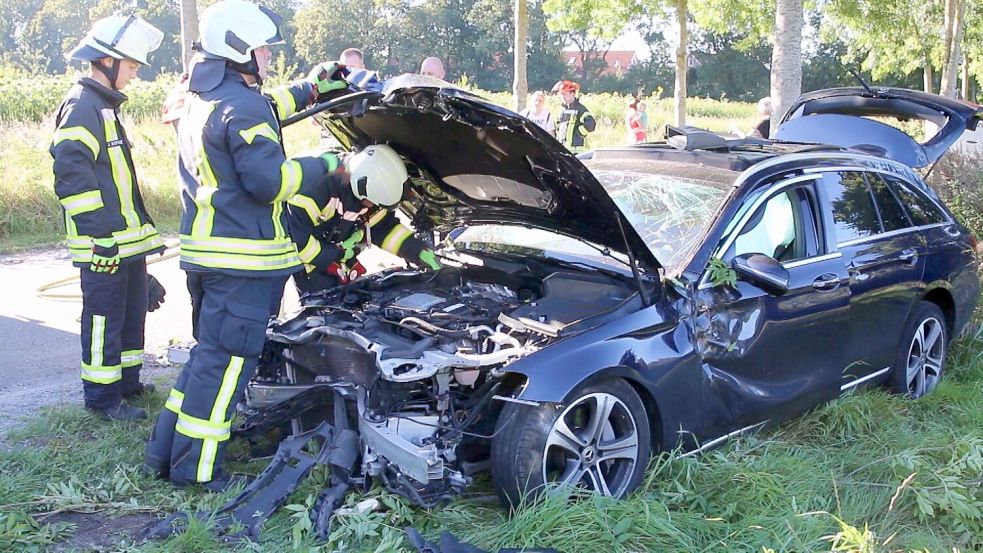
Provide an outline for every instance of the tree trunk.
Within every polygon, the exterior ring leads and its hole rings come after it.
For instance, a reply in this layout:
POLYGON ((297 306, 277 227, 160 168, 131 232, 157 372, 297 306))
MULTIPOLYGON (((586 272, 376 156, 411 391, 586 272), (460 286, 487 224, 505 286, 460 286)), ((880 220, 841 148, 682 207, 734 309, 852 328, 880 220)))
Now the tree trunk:
POLYGON ((198 21, 197 0, 181 0, 181 14, 180 12, 181 26, 182 62, 185 70, 187 72, 190 60, 193 54, 192 45, 194 41, 198 39, 198 21))
POLYGON ((961 45, 964 23, 963 24, 965 5, 965 0, 945 0, 944 16, 942 76, 940 90, 940 94, 950 98, 955 97, 957 89, 957 79, 961 54, 961 45))
POLYGON ((679 42, 676 53, 674 99, 674 117, 675 125, 683 127, 686 123, 686 106, 688 59, 688 31, 687 27, 688 11, 688 0, 676 0, 676 14, 679 37, 679 42))
POLYGON ((526 104, 528 88, 527 73, 527 52, 528 18, 527 0, 515 0, 514 19, 515 30, 513 47, 514 53, 514 74, 513 91, 515 103, 515 111, 518 112, 525 108, 526 104))
POLYGON ((803 0, 777 0, 773 51, 770 78, 770 92, 772 108, 771 132, 774 133, 780 118, 801 93, 802 79, 802 30, 804 17, 803 0))
POLYGON ((925 93, 933 93, 934 85, 934 74, 930 59, 927 54, 924 61, 923 78, 923 88, 925 93))
POLYGON ((971 91, 970 80, 971 78, 969 70, 969 59, 968 55, 964 55, 962 62, 962 86, 961 95, 963 100, 971 101, 971 91))

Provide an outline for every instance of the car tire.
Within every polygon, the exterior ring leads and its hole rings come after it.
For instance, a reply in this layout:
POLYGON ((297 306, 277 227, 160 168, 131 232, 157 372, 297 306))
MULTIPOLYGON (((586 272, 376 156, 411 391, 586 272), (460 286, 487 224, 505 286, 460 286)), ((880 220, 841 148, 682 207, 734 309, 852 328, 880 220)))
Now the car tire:
POLYGON ((943 374, 948 343, 948 333, 945 316, 937 305, 923 301, 917 304, 905 326, 897 357, 894 364, 887 384, 891 391, 911 399, 917 399, 931 392, 937 385, 943 374))
POLYGON ((651 437, 648 415, 639 394, 623 379, 609 379, 582 384, 569 394, 562 406, 548 405, 534 406, 509 402, 503 409, 497 423, 491 449, 491 468, 493 483, 504 505, 516 507, 524 500, 536 498, 545 491, 554 489, 556 493, 569 493, 570 487, 556 484, 564 481, 570 485, 597 491, 607 496, 624 497, 638 487, 645 473, 651 454, 651 437))

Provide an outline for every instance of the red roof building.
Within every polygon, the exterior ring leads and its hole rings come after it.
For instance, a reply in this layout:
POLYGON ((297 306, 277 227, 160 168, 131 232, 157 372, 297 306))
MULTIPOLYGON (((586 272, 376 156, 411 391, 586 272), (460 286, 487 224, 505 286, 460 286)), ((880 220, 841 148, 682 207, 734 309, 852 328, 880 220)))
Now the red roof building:
MULTIPOLYGON (((605 75, 620 76, 639 60, 634 50, 609 50, 604 55, 605 67, 600 74, 605 75)), ((572 50, 564 50, 562 54, 566 62, 575 69, 577 73, 581 73, 583 66, 583 58, 582 53, 578 50, 574 49, 572 50)), ((587 57, 595 57, 601 53, 598 52, 589 52, 587 57)))

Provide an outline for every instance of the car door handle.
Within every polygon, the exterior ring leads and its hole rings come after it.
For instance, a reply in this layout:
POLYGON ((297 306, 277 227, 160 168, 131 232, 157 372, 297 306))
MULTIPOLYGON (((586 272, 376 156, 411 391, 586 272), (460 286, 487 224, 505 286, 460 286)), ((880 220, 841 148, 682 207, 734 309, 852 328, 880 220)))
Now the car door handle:
POLYGON ((916 265, 918 258, 918 252, 913 248, 903 250, 899 255, 899 258, 902 263, 909 265, 916 265))
POLYGON ((834 273, 824 273, 815 279, 812 284, 813 288, 818 291, 829 291, 838 288, 841 279, 834 273))

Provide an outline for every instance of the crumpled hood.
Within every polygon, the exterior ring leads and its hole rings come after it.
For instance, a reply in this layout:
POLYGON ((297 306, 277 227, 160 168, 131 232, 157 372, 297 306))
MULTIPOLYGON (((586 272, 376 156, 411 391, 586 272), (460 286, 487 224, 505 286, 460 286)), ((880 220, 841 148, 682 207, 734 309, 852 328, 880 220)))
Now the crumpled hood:
MULTIPOLYGON (((341 105, 314 117, 349 150, 357 150, 372 144, 389 144, 408 161, 411 178, 410 191, 400 208, 414 216, 414 224, 445 231, 467 225, 505 223, 537 227, 572 236, 625 253, 625 241, 617 224, 620 217, 629 245, 643 268, 653 272, 661 266, 592 173, 572 154, 537 125, 511 111, 438 80, 417 75, 405 75, 386 82, 382 90, 367 99, 363 95, 350 105, 341 105)), ((353 86, 345 94, 360 90, 353 86)))

